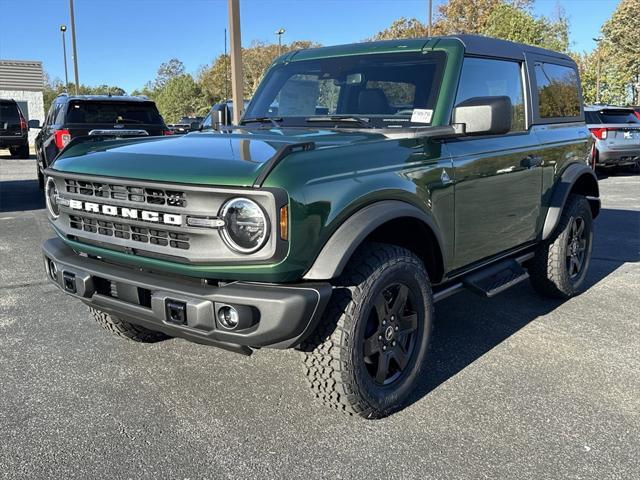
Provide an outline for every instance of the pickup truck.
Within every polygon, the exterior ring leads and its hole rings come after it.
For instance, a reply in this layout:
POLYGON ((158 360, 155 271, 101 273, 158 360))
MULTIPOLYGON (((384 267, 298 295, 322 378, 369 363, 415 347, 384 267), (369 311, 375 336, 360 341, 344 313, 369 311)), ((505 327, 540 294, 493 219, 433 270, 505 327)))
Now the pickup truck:
POLYGON ((528 278, 539 294, 566 300, 584 289, 593 241, 593 221, 600 209, 598 182, 590 166, 594 142, 585 122, 579 78, 575 62, 564 54, 486 37, 459 35, 325 47, 289 52, 273 61, 239 124, 168 137, 99 140, 69 145, 45 171, 47 212, 56 235, 42 245, 47 275, 61 290, 88 305, 95 320, 110 333, 142 343, 177 337, 247 355, 263 348, 297 348, 301 353, 304 373, 314 395, 332 408, 366 418, 381 418, 401 408, 423 373, 437 302, 465 289, 489 298, 528 278))

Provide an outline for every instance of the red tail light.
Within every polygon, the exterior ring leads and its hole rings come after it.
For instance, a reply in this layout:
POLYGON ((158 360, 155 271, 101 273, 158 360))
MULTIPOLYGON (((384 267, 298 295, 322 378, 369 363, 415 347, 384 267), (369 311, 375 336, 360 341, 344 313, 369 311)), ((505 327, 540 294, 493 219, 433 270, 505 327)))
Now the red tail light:
POLYGON ((64 129, 54 131, 54 139, 55 143, 59 150, 62 150, 71 140, 71 135, 69 131, 64 129))
POLYGON ((174 135, 175 132, 171 130, 164 130, 163 133, 163 135, 167 136, 168 135, 174 135))
POLYGON ((591 128, 590 130, 593 135, 598 139, 603 140, 607 138, 607 131, 610 129, 604 128, 591 128))
POLYGON ((634 111, 635 114, 638 119, 640 119, 640 110, 638 110, 634 111))
POLYGON ((28 125, 26 121, 22 115, 20 115, 20 128, 22 131, 27 130, 28 130, 28 125))

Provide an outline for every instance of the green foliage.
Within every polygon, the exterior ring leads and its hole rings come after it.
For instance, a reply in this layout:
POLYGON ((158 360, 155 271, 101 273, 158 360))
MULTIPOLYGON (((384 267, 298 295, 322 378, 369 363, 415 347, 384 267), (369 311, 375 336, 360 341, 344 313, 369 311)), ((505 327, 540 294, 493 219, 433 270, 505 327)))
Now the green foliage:
POLYGON ((636 104, 640 104, 640 30, 638 20, 640 13, 640 0, 621 0, 612 16, 602 27, 603 38, 601 44, 602 51, 608 54, 607 62, 613 63, 613 67, 618 73, 618 80, 626 85, 633 93, 631 100, 636 104))
MULTIPOLYGON (((68 91, 63 82, 58 79, 52 80, 45 73, 45 85, 43 91, 43 96, 45 112, 47 111, 55 98, 62 93, 66 92, 71 95, 75 95, 75 84, 70 81, 68 91)), ((100 85, 91 87, 89 86, 80 84, 78 91, 78 95, 106 95, 110 94, 115 96, 120 95, 125 95, 125 90, 118 86, 100 85)))
POLYGON ((165 121, 172 123, 184 116, 193 116, 206 114, 210 107, 200 87, 195 81, 191 75, 183 74, 167 80, 163 87, 155 93, 155 100, 158 108, 165 121))
MULTIPOLYGON (((253 42, 250 47, 242 49, 242 56, 244 80, 244 92, 245 98, 250 98, 255 92, 266 71, 278 55, 279 51, 283 54, 289 51, 320 46, 310 41, 298 41, 288 44, 283 44, 279 50, 278 44, 269 44, 262 42, 253 42)), ((229 56, 220 55, 213 61, 212 65, 202 70, 198 77, 198 81, 210 102, 216 102, 231 94, 230 69, 230 61, 229 56)))
POLYGON ((563 13, 559 14, 558 19, 554 21, 544 17, 536 18, 526 10, 507 3, 498 3, 491 12, 480 32, 484 35, 527 44, 564 52, 568 51, 569 44, 568 33, 568 22, 563 13))
POLYGON ((145 87, 148 90, 159 90, 163 88, 169 80, 183 75, 186 73, 184 63, 175 57, 166 62, 162 63, 159 67, 157 71, 156 79, 145 87))

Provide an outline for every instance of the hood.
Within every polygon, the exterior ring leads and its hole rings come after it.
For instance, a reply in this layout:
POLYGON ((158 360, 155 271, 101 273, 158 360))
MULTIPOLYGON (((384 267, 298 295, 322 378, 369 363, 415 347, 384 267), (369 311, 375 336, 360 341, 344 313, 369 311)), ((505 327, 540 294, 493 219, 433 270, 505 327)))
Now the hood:
POLYGON ((195 132, 182 136, 173 136, 87 142, 71 145, 58 156, 51 167, 57 171, 110 177, 193 184, 239 186, 251 186, 259 175, 265 164, 280 148, 289 144, 303 142, 316 142, 316 148, 329 148, 382 139, 382 135, 373 132, 299 129, 245 130, 238 129, 230 132, 195 132))

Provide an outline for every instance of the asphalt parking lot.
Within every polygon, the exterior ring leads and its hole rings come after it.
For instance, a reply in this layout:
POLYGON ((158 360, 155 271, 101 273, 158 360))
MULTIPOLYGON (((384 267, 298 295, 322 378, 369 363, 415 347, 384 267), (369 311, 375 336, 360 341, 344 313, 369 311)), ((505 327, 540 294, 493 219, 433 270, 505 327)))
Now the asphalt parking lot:
POLYGON ((595 246, 585 294, 564 303, 542 299, 525 283, 488 302, 465 292, 439 304, 427 374, 408 408, 382 421, 367 421, 346 417, 316 403, 306 388, 297 351, 261 351, 250 358, 176 339, 146 346, 110 337, 92 322, 85 306, 58 291, 44 279, 39 243, 52 235, 37 187, 34 160, 13 160, 0 156, 0 478, 521 478, 640 479, 640 176, 616 175, 601 179, 603 210, 596 222, 595 246))

